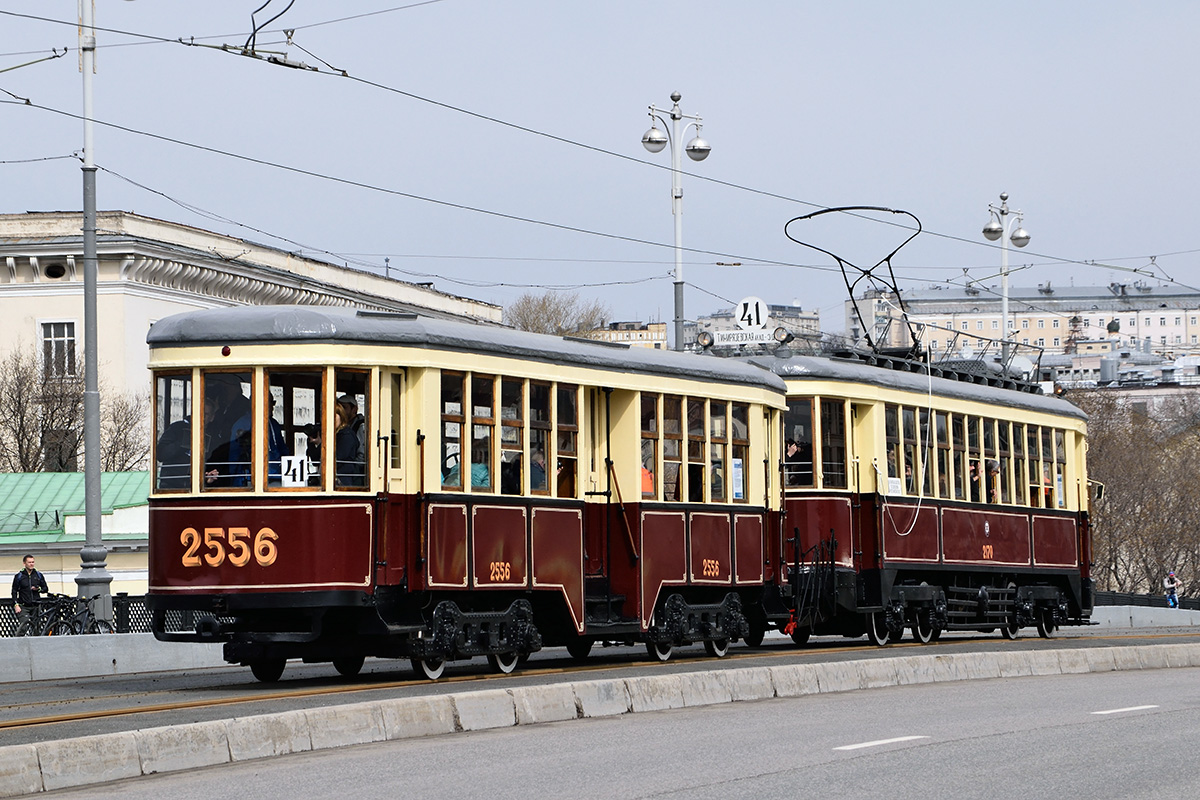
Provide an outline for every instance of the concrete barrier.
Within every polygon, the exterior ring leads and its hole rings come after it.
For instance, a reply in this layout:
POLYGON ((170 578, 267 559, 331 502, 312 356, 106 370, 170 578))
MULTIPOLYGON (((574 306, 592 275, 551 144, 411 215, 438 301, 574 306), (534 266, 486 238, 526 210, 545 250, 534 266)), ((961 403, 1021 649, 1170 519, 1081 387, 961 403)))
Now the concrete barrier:
POLYGON ((156 773, 357 744, 485 729, 721 703, 782 698, 893 685, 988 678, 1200 666, 1200 644, 1167 644, 1099 649, 1039 649, 979 654, 913 655, 836 662, 655 675, 508 689, 493 689, 434 696, 374 701, 0 748, 0 797, 11 797, 156 773))
POLYGON ((200 669, 227 665, 222 656, 222 644, 162 643, 149 634, 111 634, 105 635, 7 638, 3 640, 5 658, 0 660, 0 683, 22 681, 67 679, 151 672, 200 669))

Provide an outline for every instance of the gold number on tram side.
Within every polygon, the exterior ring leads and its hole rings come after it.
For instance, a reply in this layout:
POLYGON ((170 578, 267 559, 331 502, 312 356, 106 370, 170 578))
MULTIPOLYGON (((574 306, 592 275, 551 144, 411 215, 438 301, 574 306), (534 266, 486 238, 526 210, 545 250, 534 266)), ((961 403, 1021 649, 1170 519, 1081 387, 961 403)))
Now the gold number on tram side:
POLYGON ((993 545, 989 544, 983 544, 982 547, 982 558, 985 560, 992 560, 994 556, 994 549, 993 545))
POLYGON ((511 580, 511 575, 512 571, 510 562, 490 562, 490 580, 494 582, 511 580))
POLYGON ((204 528, 204 545, 209 548, 210 552, 204 555, 204 560, 210 566, 215 567, 220 565, 224 561, 225 555, 224 543, 220 540, 224 538, 225 532, 223 528, 204 528))
POLYGON ((200 537, 196 529, 188 527, 181 532, 180 540, 186 549, 182 559, 182 563, 184 567, 197 567, 201 566, 201 562, 200 558, 197 554, 200 544, 200 537))
POLYGON ((230 549, 229 560, 234 566, 239 567, 245 566, 251 558, 250 548, 243 538, 249 539, 250 535, 249 529, 244 527, 232 527, 228 529, 227 540, 230 549))
POLYGON ((253 538, 253 545, 249 544, 250 530, 245 527, 232 527, 227 530, 219 527, 204 528, 203 539, 195 528, 187 527, 181 532, 180 541, 186 548, 181 560, 182 566, 186 568, 199 567, 206 563, 212 567, 220 566, 228 556, 229 562, 236 567, 246 566, 252 558, 261 566, 266 567, 274 564, 278 556, 277 540, 278 536, 271 528, 261 528, 253 538), (202 544, 210 551, 203 554, 203 562, 198 552, 202 544))
POLYGON ((702 577, 719 577, 720 573, 720 562, 716 559, 702 559, 702 577))
POLYGON ((254 545, 254 552, 256 560, 263 567, 269 566, 275 563, 278 553, 275 542, 279 537, 272 529, 264 527, 256 535, 254 545))

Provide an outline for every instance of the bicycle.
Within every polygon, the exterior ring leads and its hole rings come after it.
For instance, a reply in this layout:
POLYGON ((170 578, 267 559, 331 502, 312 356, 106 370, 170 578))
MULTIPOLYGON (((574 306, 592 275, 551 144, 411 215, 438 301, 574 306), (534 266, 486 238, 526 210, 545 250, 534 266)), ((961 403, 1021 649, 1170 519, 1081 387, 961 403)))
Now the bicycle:
POLYGON ((94 616, 94 603, 102 596, 98 594, 88 598, 68 598, 71 602, 65 618, 61 618, 52 624, 47 635, 110 634, 116 632, 110 621, 94 616))
POLYGON ((75 599, 67 595, 57 595, 51 594, 32 603, 26 604, 30 611, 23 621, 19 623, 16 636, 40 636, 53 635, 55 626, 64 620, 75 599))

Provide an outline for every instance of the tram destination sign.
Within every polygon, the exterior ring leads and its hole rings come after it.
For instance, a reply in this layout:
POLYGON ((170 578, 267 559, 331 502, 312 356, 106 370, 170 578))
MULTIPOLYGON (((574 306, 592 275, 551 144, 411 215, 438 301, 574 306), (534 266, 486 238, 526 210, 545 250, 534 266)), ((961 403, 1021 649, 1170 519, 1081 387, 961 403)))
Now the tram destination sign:
POLYGON ((770 330, 752 330, 716 331, 712 332, 714 339, 714 346, 732 346, 746 344, 761 344, 774 342, 774 332, 770 330))

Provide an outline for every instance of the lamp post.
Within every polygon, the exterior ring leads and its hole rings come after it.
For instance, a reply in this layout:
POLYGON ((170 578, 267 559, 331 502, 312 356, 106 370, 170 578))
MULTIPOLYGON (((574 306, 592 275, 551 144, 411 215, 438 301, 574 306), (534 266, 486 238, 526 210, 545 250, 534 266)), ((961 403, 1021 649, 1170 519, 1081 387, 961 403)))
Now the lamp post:
POLYGON ((1009 350, 1009 343, 1014 332, 1009 325, 1008 244, 1009 240, 1017 247, 1021 248, 1027 245, 1030 239, 1028 232, 1021 225, 1024 216, 1020 210, 1010 211, 1007 204, 1008 195, 1005 191, 1000 196, 1000 205, 989 204, 990 220, 982 229, 983 236, 990 241, 1001 240, 1002 261, 1001 268, 1002 310, 1002 336, 1006 358, 1009 350), (1014 219, 1008 219, 1011 213, 1014 219))
POLYGON ((671 96, 674 105, 668 110, 660 109, 652 104, 648 111, 653 125, 642 137, 643 146, 651 153, 659 153, 670 143, 672 169, 672 211, 674 218, 674 243, 675 259, 674 282, 674 349, 683 351, 684 309, 683 268, 682 263, 682 235, 681 140, 688 127, 694 126, 696 135, 687 144, 684 150, 693 161, 702 161, 709 155, 711 147, 700 135, 702 128, 700 116, 684 115, 679 108, 680 93, 674 92, 671 96), (666 128, 664 113, 671 118, 670 135, 658 127, 660 123, 666 128), (682 120, 692 121, 681 125, 682 120))
POLYGON ((96 45, 92 0, 80 0, 79 44, 82 57, 84 137, 83 162, 84 312, 85 380, 84 397, 85 522, 85 543, 80 552, 82 570, 76 580, 80 597, 102 596, 96 611, 98 617, 112 620, 110 585, 112 578, 106 567, 107 551, 102 542, 101 519, 100 402, 98 386, 97 299, 98 272, 96 234, 96 168, 94 164, 92 80, 96 45))

